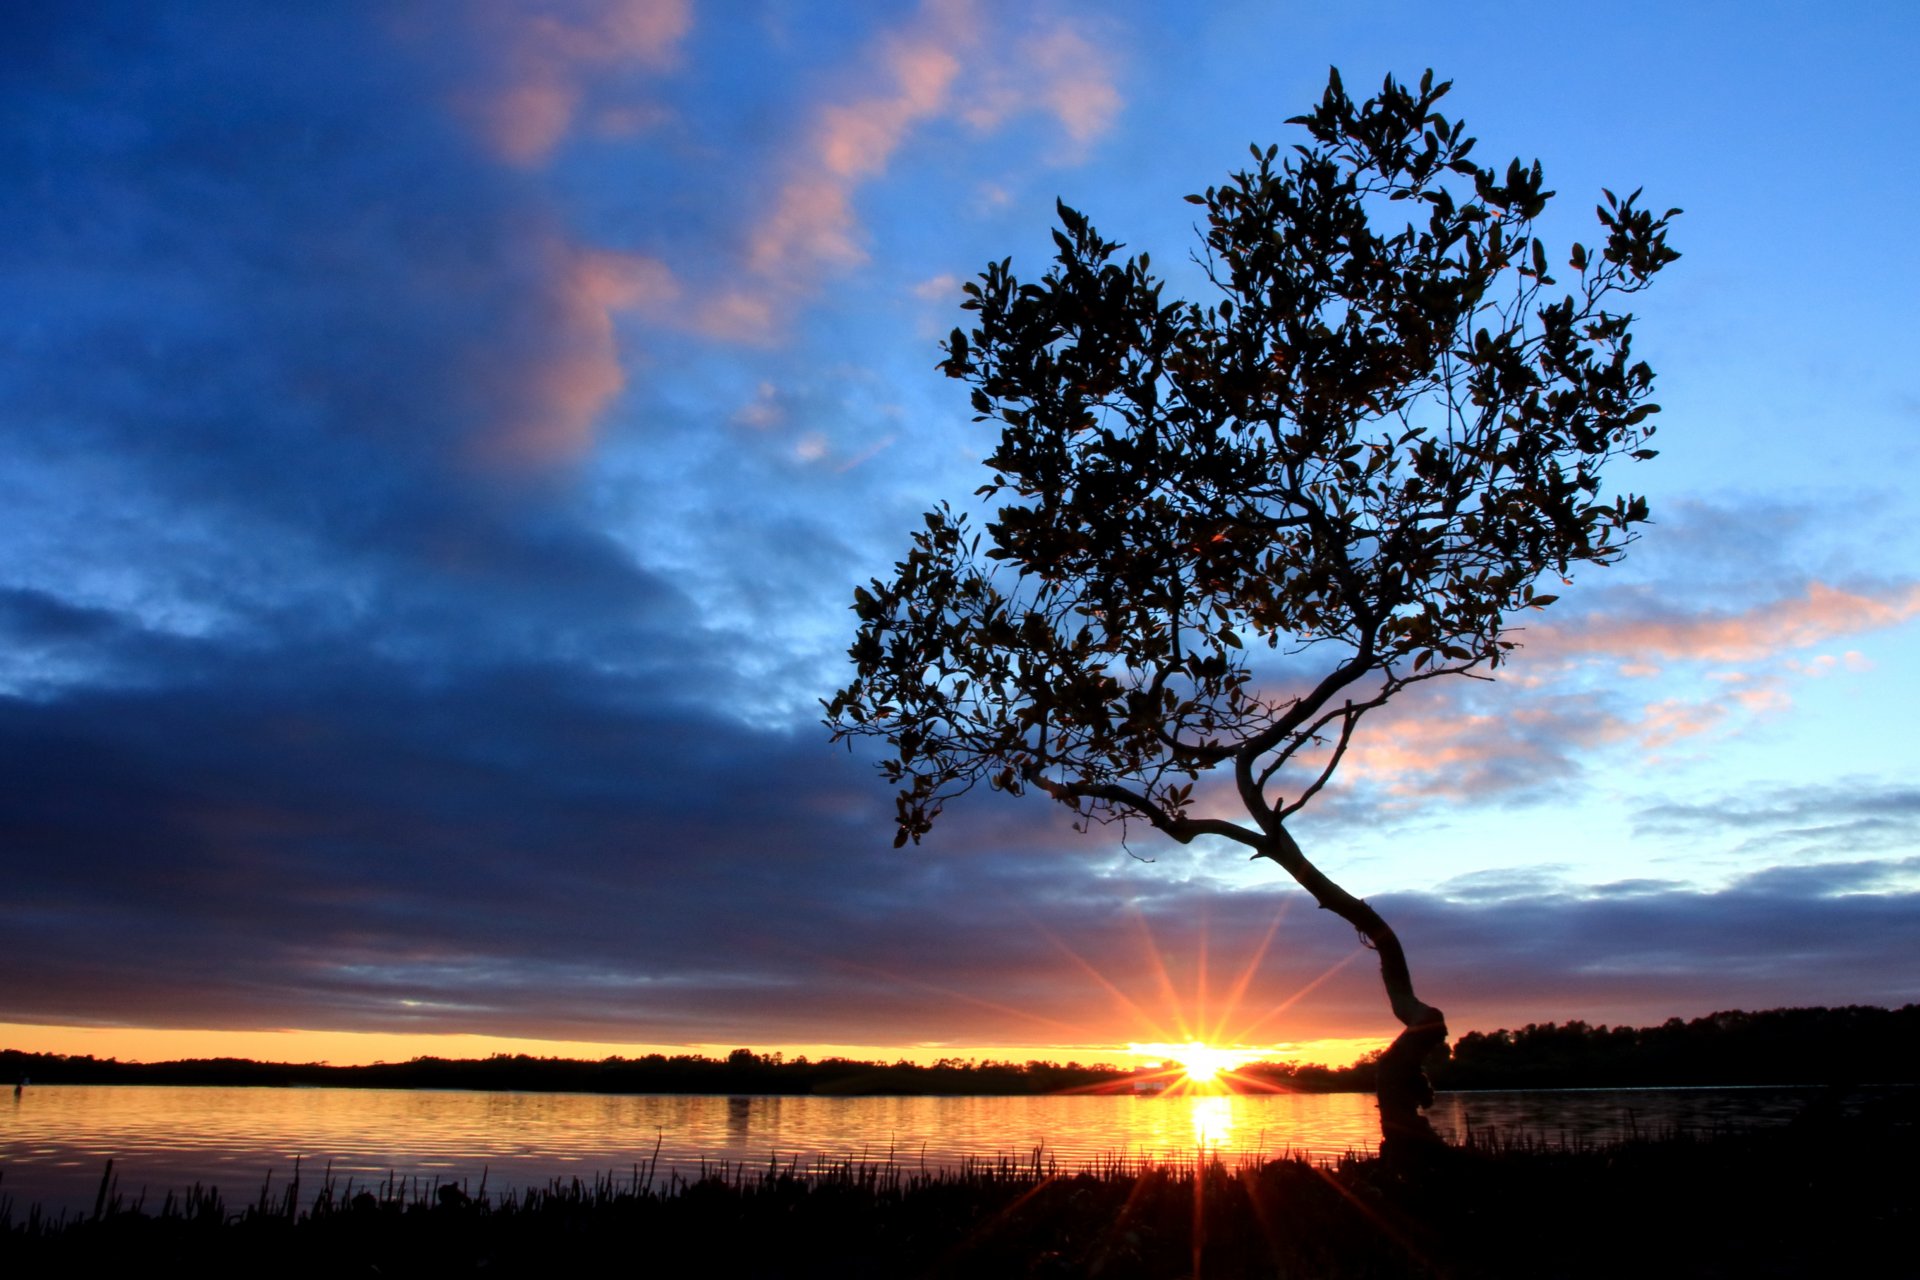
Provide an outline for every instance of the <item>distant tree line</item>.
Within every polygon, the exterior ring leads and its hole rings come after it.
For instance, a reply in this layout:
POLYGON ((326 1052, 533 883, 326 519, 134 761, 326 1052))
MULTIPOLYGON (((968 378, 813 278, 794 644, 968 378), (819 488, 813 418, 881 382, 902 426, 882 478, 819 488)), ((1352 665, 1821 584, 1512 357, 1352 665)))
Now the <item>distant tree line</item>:
MULTIPOLYGON (((1591 1025, 1583 1021, 1526 1025, 1522 1029, 1467 1033, 1424 1064, 1436 1088, 1449 1090, 1892 1083, 1920 1083, 1920 1004, 1893 1009, 1857 1006, 1719 1012, 1688 1021, 1676 1017, 1654 1027, 1591 1025)), ((1344 1068, 1259 1062, 1240 1072, 1272 1087, 1310 1092, 1371 1091, 1378 1053, 1344 1068)))
MULTIPOLYGON (((228 1058, 137 1064, 93 1057, 0 1051, 0 1078, 48 1083, 427 1088, 564 1092, 855 1095, 1017 1095, 1125 1091, 1143 1072, 1102 1064, 944 1059, 928 1065, 760 1054, 743 1047, 720 1059, 696 1055, 612 1057, 596 1062, 511 1054, 464 1061, 431 1057, 361 1066, 267 1063, 228 1058)), ((1719 1012, 1689 1021, 1673 1018, 1653 1028, 1610 1027, 1577 1021, 1466 1034, 1426 1063, 1440 1089, 1514 1089, 1712 1085, 1920 1083, 1920 1004, 1893 1009, 1863 1006, 1719 1012)), ((1236 1074, 1257 1087, 1306 1092, 1373 1091, 1378 1054, 1345 1067, 1255 1062, 1236 1074)))
POLYGON ((1437 1087, 1454 1089, 1620 1087, 1646 1086, 1901 1083, 1920 1082, 1920 1005, 1909 1004, 1894 1010, 1868 1006, 1789 1008, 1756 1012, 1726 1011, 1687 1021, 1675 1017, 1650 1028, 1592 1026, 1580 1021, 1464 1035, 1453 1045, 1449 1060, 1433 1075, 1437 1087))
POLYGON ((1031 1095, 1125 1085, 1135 1073, 1110 1065, 946 1059, 927 1066, 901 1060, 890 1064, 833 1057, 815 1060, 741 1048, 723 1058, 655 1054, 590 1061, 502 1054, 482 1059, 416 1058, 405 1062, 347 1066, 271 1063, 229 1058, 134 1063, 105 1058, 0 1051, 0 1079, 28 1078, 41 1083, 403 1088, 615 1093, 878 1095, 1031 1095))

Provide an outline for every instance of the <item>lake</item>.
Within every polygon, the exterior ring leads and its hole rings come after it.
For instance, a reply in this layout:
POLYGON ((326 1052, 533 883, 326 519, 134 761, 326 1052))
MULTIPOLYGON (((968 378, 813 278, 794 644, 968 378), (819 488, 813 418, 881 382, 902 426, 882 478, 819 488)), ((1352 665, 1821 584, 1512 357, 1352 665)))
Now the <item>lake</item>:
MULTIPOLYGON (((11 1200, 16 1222, 30 1203, 52 1210, 90 1209, 109 1157, 123 1198, 156 1205, 166 1190, 217 1184, 231 1204, 254 1198, 267 1174, 282 1188, 298 1161, 303 1186, 316 1188, 329 1166, 337 1186, 412 1179, 499 1191, 612 1172, 625 1181, 658 1156, 656 1173, 691 1175, 720 1161, 809 1166, 848 1159, 929 1168, 1007 1156, 1026 1163, 1038 1148, 1068 1170, 1109 1157, 1183 1160, 1203 1150, 1229 1163, 1295 1151, 1326 1158, 1374 1148, 1379 1137, 1373 1097, 1362 1094, 1199 1096, 879 1097, 640 1095, 306 1088, 30 1085, 18 1100, 0 1098, 0 1199, 11 1200)), ((1755 1088, 1443 1093, 1430 1113, 1438 1129, 1456 1141, 1470 1129, 1525 1134, 1553 1141, 1604 1141, 1639 1132, 1777 1123, 1793 1117, 1818 1090, 1755 1088)))

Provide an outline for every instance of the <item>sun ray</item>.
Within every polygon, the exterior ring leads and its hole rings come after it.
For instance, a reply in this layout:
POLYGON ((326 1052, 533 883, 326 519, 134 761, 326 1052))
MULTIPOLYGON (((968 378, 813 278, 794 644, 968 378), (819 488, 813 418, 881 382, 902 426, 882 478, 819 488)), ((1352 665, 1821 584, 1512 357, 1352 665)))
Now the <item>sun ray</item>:
MULTIPOLYGON (((1225 1038, 1225 1025, 1238 1011, 1249 987, 1268 951, 1280 925, 1288 913, 1293 899, 1287 896, 1281 898, 1280 907, 1248 962, 1243 968, 1226 998, 1218 1025, 1207 1029, 1207 1039, 1216 1041, 1225 1038)), ((1246 1036, 1244 1032, 1235 1039, 1245 1040, 1246 1036)))
POLYGON ((1300 1000, 1361 956, 1368 953, 1365 947, 1356 947, 1353 951, 1330 966, 1320 974, 1277 1004, 1270 1007, 1251 1023, 1245 1024, 1235 1038, 1242 1041, 1249 1039, 1267 1024, 1285 1013, 1300 1000))
POLYGON ((1133 1043, 1128 1046, 1129 1052, 1169 1060, 1177 1065, 1177 1071, 1168 1072, 1175 1077, 1169 1091, 1180 1093, 1193 1092, 1218 1092, 1226 1086, 1223 1077, 1230 1076, 1235 1068, 1261 1056, 1261 1050, 1210 1045, 1195 1040, 1182 1043, 1133 1043))
POLYGON ((821 956, 821 960, 828 965, 881 978, 906 986, 914 987, 995 1012, 1011 1015, 1074 1036, 1084 1034, 1084 1028, 1062 1020, 986 999, 910 976, 848 960, 843 957, 821 956))
POLYGON ((1119 988, 1093 965, 1048 929, 1029 917, 1028 921, 1031 927, 1111 995, 1125 1013, 1151 1029, 1154 1034, 1162 1036, 1166 1034, 1164 1027, 1138 1002, 1119 988))
POLYGON ((1173 1020, 1177 1037, 1182 1041, 1196 1039, 1196 1032, 1182 1013, 1180 996, 1165 965, 1163 955, 1151 932, 1144 913, 1134 906, 1129 913, 1141 937, 1141 949, 1148 961, 1167 1008, 1173 1020))
POLYGON ((1195 975, 1195 993, 1193 1023, 1196 1036, 1211 1038, 1207 1014, 1208 974, 1208 917, 1203 907, 1198 923, 1195 975))

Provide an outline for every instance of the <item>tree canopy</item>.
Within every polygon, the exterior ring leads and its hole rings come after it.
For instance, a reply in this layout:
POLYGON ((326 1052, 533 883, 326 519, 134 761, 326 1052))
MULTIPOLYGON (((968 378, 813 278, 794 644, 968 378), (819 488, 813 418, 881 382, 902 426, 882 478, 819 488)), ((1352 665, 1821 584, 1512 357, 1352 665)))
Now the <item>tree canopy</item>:
POLYGON ((1036 788, 1093 821, 1140 819, 1178 840, 1217 835, 1273 859, 1377 946, 1396 1013, 1410 1026, 1440 1023, 1438 1012, 1414 999, 1392 931, 1309 863, 1285 825, 1332 777, 1362 717, 1417 681, 1494 669, 1511 648, 1511 616, 1546 607, 1573 567, 1616 560, 1648 515, 1644 500, 1603 486, 1608 463, 1650 456, 1652 370, 1632 356, 1631 315, 1617 306, 1678 256, 1665 242, 1669 218, 1604 192, 1596 241, 1553 252, 1535 228, 1550 198, 1539 163, 1481 167, 1462 125, 1438 111, 1448 83, 1386 81, 1372 98, 1353 101, 1334 71, 1296 146, 1253 148, 1251 165, 1189 200, 1204 214, 1195 261, 1213 294, 1205 303, 1166 298, 1147 253, 1130 256, 1062 202, 1053 267, 1027 282, 1003 259, 965 288, 974 326, 947 338, 941 370, 970 386, 973 411, 1000 431, 978 497, 995 506, 983 529, 945 504, 930 512, 892 576, 855 590, 854 680, 825 705, 835 737, 878 736, 893 750, 880 767, 897 786, 898 844, 925 836, 947 801, 981 783, 1017 794, 1036 788), (1194 784, 1212 767, 1229 766, 1242 819, 1195 805, 1194 784), (1285 673, 1255 664, 1262 648, 1291 654, 1285 673))
POLYGON ((1470 157, 1474 141, 1436 109, 1448 84, 1396 85, 1357 105, 1335 75, 1292 152, 1254 148, 1252 166, 1190 200, 1205 211, 1201 265, 1219 296, 1208 304, 1165 300, 1146 253, 1123 260, 1081 213, 1061 204, 1055 265, 1039 282, 1022 283, 1002 260, 965 288, 976 327, 948 338, 943 371, 970 384, 977 419, 1002 425, 980 498, 1007 499, 982 533, 945 505, 930 513, 893 578, 856 590, 855 680, 827 705, 835 730, 887 738, 903 839, 923 836, 947 798, 982 781, 1017 793, 1034 786, 1090 816, 1138 815, 1176 836, 1236 833, 1186 818, 1194 780, 1209 767, 1233 760, 1241 799, 1261 826, 1293 814, 1326 781, 1361 717, 1410 683, 1500 663, 1509 613, 1552 603, 1538 580, 1616 558, 1647 511, 1643 499, 1602 492, 1601 467, 1616 456, 1650 457, 1652 370, 1631 357, 1630 316, 1607 307, 1677 256, 1665 243, 1666 221, 1609 192, 1597 209, 1603 240, 1567 252, 1572 287, 1558 292, 1548 248, 1533 229, 1549 198, 1538 163, 1481 169, 1470 157), (1248 642, 1328 653, 1323 672, 1303 689, 1263 689, 1251 681, 1248 642), (1318 742, 1331 744, 1301 781, 1281 785, 1282 771, 1318 742), (1383 229, 1374 223, 1403 209, 1420 216, 1383 229))

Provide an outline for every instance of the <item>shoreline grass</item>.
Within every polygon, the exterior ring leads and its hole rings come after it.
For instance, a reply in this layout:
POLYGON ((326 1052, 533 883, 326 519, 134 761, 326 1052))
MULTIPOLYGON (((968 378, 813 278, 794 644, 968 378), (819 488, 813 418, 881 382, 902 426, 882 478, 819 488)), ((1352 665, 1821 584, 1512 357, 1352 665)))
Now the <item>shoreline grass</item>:
POLYGON ((1319 1164, 1293 1155, 1230 1166, 1206 1156, 1170 1163, 1114 1158, 1070 1169, 1040 1153, 927 1171, 907 1163, 849 1160, 812 1167, 718 1163, 684 1173, 644 1163, 626 1172, 503 1192, 416 1180, 361 1184, 296 1178, 235 1205, 205 1186, 167 1197, 154 1209, 121 1200, 107 1170, 92 1213, 52 1216, 0 1207, 0 1268, 17 1275, 90 1273, 173 1264, 197 1275, 523 1275, 586 1267, 728 1277, 1143 1277, 1686 1276, 1913 1275, 1920 1183, 1910 1151, 1918 1133, 1912 1106, 1853 1116, 1811 1116, 1783 1127, 1702 1137, 1678 1134, 1575 1147, 1479 1135, 1414 1170, 1356 1154, 1319 1164))

